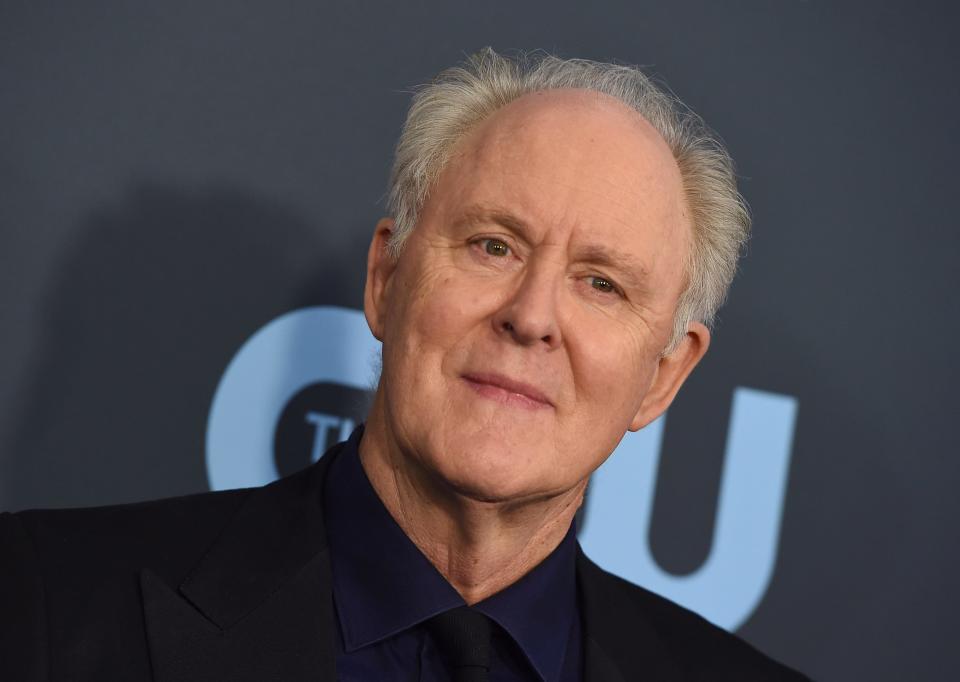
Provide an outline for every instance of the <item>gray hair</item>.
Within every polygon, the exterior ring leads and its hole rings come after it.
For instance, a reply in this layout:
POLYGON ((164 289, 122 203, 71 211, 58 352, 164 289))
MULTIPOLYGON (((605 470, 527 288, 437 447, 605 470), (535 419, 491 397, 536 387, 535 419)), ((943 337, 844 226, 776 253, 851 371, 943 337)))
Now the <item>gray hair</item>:
POLYGON ((680 170, 693 223, 692 247, 685 263, 686 282, 676 309, 672 334, 663 354, 671 353, 685 336, 689 323, 697 320, 711 327, 733 279, 738 258, 750 231, 750 215, 745 202, 738 192, 733 162, 723 144, 701 119, 670 92, 658 86, 637 67, 576 59, 563 59, 542 53, 522 54, 511 60, 488 47, 469 57, 462 65, 447 69, 415 93, 396 150, 389 191, 389 210, 396 226, 388 247, 396 258, 417 222, 425 200, 445 165, 454 146, 470 128, 513 100, 536 91, 574 88, 594 91, 616 98, 648 120, 669 145, 680 170))

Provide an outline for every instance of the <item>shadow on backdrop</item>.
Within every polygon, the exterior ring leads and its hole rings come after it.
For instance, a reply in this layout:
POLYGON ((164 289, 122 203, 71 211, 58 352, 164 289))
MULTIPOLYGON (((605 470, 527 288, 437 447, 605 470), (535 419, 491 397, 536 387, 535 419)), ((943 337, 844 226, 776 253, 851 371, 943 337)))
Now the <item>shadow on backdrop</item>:
POLYGON ((225 366, 242 343, 263 324, 286 311, 307 305, 359 305, 364 262, 346 257, 325 243, 323 226, 312 224, 285 206, 243 190, 221 187, 191 189, 147 183, 128 192, 120 201, 92 212, 77 230, 75 243, 69 245, 45 301, 43 334, 22 389, 22 410, 0 466, 0 509, 97 505, 140 500, 207 490, 203 453, 205 427, 211 398, 225 366))

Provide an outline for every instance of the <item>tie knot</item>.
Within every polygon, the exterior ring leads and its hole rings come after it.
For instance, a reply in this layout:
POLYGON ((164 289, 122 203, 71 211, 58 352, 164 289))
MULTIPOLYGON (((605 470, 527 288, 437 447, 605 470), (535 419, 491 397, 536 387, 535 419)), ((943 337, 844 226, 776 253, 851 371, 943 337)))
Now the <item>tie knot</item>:
POLYGON ((454 670, 454 680, 486 680, 490 662, 491 622, 485 615, 467 606, 463 606, 442 613, 427 621, 427 628, 435 640, 439 649, 454 670))

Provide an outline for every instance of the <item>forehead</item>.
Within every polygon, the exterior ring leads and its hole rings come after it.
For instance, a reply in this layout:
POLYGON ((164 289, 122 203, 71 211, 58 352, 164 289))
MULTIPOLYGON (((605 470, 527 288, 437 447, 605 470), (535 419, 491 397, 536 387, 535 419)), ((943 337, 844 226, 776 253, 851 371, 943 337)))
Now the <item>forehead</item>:
POLYGON ((634 111, 609 96, 582 90, 556 90, 529 94, 509 103, 476 126, 457 144, 433 194, 446 211, 464 210, 469 206, 494 204, 511 211, 524 212, 522 220, 554 230, 590 232, 599 237, 610 229, 618 233, 625 228, 636 229, 652 238, 676 240, 687 222, 682 179, 671 150, 653 126, 634 111))

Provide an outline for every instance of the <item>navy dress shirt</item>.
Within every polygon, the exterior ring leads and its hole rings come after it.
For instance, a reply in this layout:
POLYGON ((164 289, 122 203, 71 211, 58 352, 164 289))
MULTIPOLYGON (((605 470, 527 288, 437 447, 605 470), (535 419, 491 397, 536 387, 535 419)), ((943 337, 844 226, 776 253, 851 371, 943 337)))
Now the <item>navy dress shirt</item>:
MULTIPOLYGON (((466 603, 405 534, 380 501, 362 468, 357 449, 364 429, 360 425, 331 464, 325 484, 325 516, 330 551, 337 631, 337 678, 342 682, 398 681, 443 682, 451 680, 436 646, 423 624, 433 616, 466 603)), ((500 592, 473 606, 494 621, 490 681, 572 682, 581 680, 581 631, 575 573, 576 541, 573 524, 559 546, 531 572, 500 592)))

